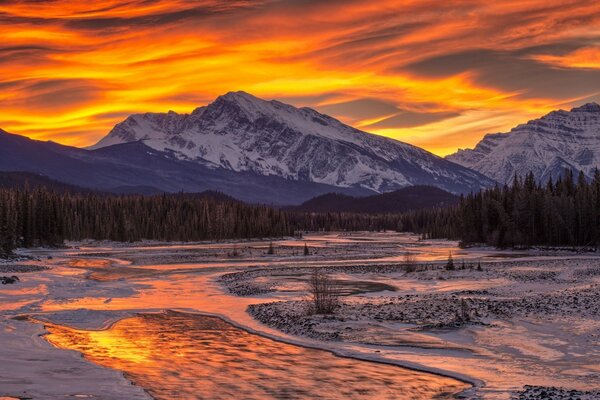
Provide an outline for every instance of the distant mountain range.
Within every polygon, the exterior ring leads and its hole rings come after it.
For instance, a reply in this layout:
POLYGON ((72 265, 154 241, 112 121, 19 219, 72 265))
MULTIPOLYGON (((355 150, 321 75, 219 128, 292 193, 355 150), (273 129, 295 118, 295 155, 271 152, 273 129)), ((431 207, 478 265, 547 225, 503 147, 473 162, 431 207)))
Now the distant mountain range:
POLYGON ((477 173, 443 159, 415 146, 357 130, 333 118, 309 108, 298 108, 276 101, 265 101, 244 92, 231 92, 218 98, 207 106, 198 108, 190 114, 178 114, 174 112, 135 114, 120 123, 104 138, 90 148, 99 149, 119 144, 141 141, 156 151, 167 153, 179 160, 193 162, 208 168, 278 177, 293 181, 310 182, 345 188, 360 188, 373 192, 385 192, 413 185, 431 185, 456 193, 475 192, 493 183, 477 173))
MULTIPOLYGON (((297 206, 286 206, 285 210, 304 212, 349 212, 375 214, 380 213, 397 213, 425 208, 440 207, 457 204, 459 197, 443 190, 429 186, 413 186, 391 192, 361 197, 355 197, 338 193, 329 193, 317 196, 297 206)), ((107 193, 64 183, 36 173, 19 171, 0 171, 0 188, 37 190, 41 187, 61 193, 97 194, 102 195, 107 193)), ((154 188, 140 186, 115 187, 110 193, 115 194, 163 194, 154 188)), ((207 197, 218 201, 235 202, 239 200, 217 191, 209 190, 197 193, 181 193, 182 196, 207 197)))
POLYGON ((356 188, 340 188, 316 183, 288 180, 278 177, 231 171, 221 168, 210 168, 194 162, 179 160, 168 153, 160 152, 150 148, 141 142, 135 142, 112 146, 96 150, 88 150, 65 146, 50 142, 35 141, 22 136, 10 134, 0 130, 0 171, 30 171, 69 184, 108 192, 152 194, 166 192, 203 192, 209 190, 216 190, 246 202, 273 204, 297 204, 309 198, 325 193, 336 191, 353 195, 365 195, 374 193, 366 189, 356 188))
MULTIPOLYGON (((109 192, 96 191, 91 189, 64 183, 36 173, 20 171, 0 171, 0 188, 36 190, 40 188, 45 188, 60 193, 96 194, 101 195, 116 194, 131 195, 146 195, 161 194, 165 193, 154 188, 140 186, 136 187, 132 186, 128 187, 123 187, 123 191, 118 187, 109 192)), ((194 197, 211 198, 220 202, 238 202, 239 200, 225 194, 215 191, 208 190, 197 193, 176 193, 175 195, 189 196, 194 197)))
POLYGON ((311 212, 350 212, 374 214, 381 213, 398 213, 426 208, 441 207, 457 204, 459 200, 459 197, 443 190, 429 186, 413 186, 386 193, 363 197, 356 197, 335 193, 331 193, 319 196, 305 202, 298 206, 287 208, 292 211, 311 212))
POLYGON ((40 188, 45 188, 53 190, 57 192, 84 193, 89 193, 93 190, 64 183, 36 173, 19 171, 0 171, 0 188, 17 189, 27 189, 34 190, 40 188))
POLYGON ((465 193, 491 186, 495 183, 483 175, 432 154, 422 149, 401 142, 360 131, 309 108, 298 108, 276 101, 265 101, 243 92, 232 92, 218 98, 212 103, 189 114, 166 113, 132 115, 118 125, 103 139, 88 150, 29 139, 0 130, 0 171, 30 171, 69 184, 98 190, 122 193, 200 192, 214 190, 248 202, 282 205, 295 205, 319 195, 334 192, 354 196, 365 196, 415 185, 431 185, 455 193, 465 193))
POLYGON ((582 171, 590 178, 595 168, 600 168, 600 105, 592 102, 568 111, 561 110, 552 112, 540 118, 515 127, 508 133, 487 134, 474 149, 460 150, 446 158, 449 160, 475 170, 501 183, 510 183, 516 174, 522 176, 531 171, 539 181, 544 182, 551 178, 555 179, 567 170, 582 171))
POLYGON ((342 194, 321 199, 322 204, 329 204, 335 196, 340 207, 367 207, 350 198, 376 195, 414 186, 431 186, 456 194, 466 193, 510 181, 515 173, 524 174, 532 170, 539 181, 558 177, 566 168, 583 171, 589 175, 600 165, 600 105, 592 103, 567 111, 560 110, 516 127, 509 133, 488 135, 472 150, 462 150, 444 159, 412 145, 360 131, 309 108, 298 108, 276 101, 266 101, 243 92, 230 92, 206 106, 198 108, 190 114, 166 113, 134 114, 115 126, 109 134, 88 150, 29 139, 0 130, 0 171, 28 171, 67 184, 89 189, 119 193, 153 194, 167 192, 193 192, 216 191, 246 202, 280 205, 297 205, 328 192, 342 194))

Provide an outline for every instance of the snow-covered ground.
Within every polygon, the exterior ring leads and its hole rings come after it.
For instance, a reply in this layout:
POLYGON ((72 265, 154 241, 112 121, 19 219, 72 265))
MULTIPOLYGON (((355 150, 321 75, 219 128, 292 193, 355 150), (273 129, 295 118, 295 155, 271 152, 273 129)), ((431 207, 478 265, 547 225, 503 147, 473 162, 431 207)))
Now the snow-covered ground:
MULTIPOLYGON (((386 356, 461 372, 482 382, 484 386, 478 392, 485 397, 500 398, 524 390, 524 398, 535 398, 533 389, 523 389, 526 385, 555 386, 586 391, 600 388, 600 368, 596 362, 600 354, 600 259, 561 256, 554 259, 546 257, 530 261, 526 259, 498 262, 481 262, 481 272, 474 262, 458 263, 457 270, 449 271, 441 264, 416 265, 417 271, 405 273, 402 266, 386 266, 370 268, 355 268, 325 267, 331 277, 339 284, 343 294, 341 304, 333 315, 312 315, 308 313, 310 300, 297 295, 287 300, 250 305, 249 313, 263 323, 291 334, 329 342, 340 342, 361 348, 381 347, 386 356), (379 285, 387 285, 394 289, 377 292, 379 285), (352 294, 347 296, 348 288, 352 288, 352 294)), ((290 271, 264 269, 230 274, 221 278, 224 286, 234 293, 253 292, 263 293, 302 290, 298 282, 304 280, 305 287, 311 271, 296 269, 296 276, 290 271)))
POLYGON ((365 234, 307 235, 304 239, 275 241, 275 255, 265 254, 270 241, 180 244, 138 243, 125 246, 111 243, 70 243, 67 249, 21 251, 32 259, 9 260, 0 264, 0 275, 18 275, 20 282, 0 288, 0 396, 27 397, 45 399, 80 396, 92 398, 147 398, 146 392, 127 381, 121 373, 92 364, 77 353, 52 347, 42 338, 44 321, 81 329, 103 329, 123 317, 169 309, 219 316, 249 331, 297 345, 329 349, 337 354, 396 364, 418 370, 434 372, 475 384, 475 389, 466 392, 465 397, 501 398, 595 398, 600 382, 599 352, 600 259, 591 254, 497 251, 493 249, 458 249, 455 242, 419 241, 416 237, 391 233, 365 234), (307 316, 306 283, 314 267, 326 269, 339 284, 344 299, 335 316, 307 316), (416 271, 408 273, 402 264, 407 250, 417 259, 416 271), (445 271, 444 261, 451 250, 458 270, 445 271), (456 319, 458 314, 467 312, 470 320, 456 319), (311 255, 303 256, 304 243, 308 244, 311 255), (481 261, 482 272, 475 268, 481 261))

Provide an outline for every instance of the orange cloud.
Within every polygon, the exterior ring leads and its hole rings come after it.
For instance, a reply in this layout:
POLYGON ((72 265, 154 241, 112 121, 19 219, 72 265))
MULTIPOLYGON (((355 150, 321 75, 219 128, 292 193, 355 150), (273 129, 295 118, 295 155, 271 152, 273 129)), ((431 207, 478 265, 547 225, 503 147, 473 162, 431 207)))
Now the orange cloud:
POLYGON ((578 49, 570 53, 563 55, 541 55, 535 56, 532 58, 538 61, 565 68, 600 69, 600 47, 583 47, 585 48, 578 49))
POLYGON ((441 155, 475 143, 485 132, 506 129, 559 106, 595 96, 594 83, 599 82, 597 42, 600 38, 600 5, 583 1, 507 1, 499 2, 411 0, 370 2, 350 0, 288 2, 283 0, 243 1, 196 0, 192 1, 143 0, 86 2, 59 0, 45 2, 25 1, 0 2, 0 128, 20 134, 81 146, 93 144, 129 113, 168 111, 187 112, 230 90, 244 90, 261 97, 289 99, 296 104, 316 107, 358 127, 420 145, 441 155))

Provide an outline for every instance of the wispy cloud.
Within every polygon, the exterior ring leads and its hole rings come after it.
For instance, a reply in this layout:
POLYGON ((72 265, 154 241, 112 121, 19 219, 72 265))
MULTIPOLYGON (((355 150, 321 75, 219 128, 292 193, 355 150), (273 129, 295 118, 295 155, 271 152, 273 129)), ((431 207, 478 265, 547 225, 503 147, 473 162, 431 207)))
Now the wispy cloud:
POLYGON ((557 107, 597 98, 600 77, 600 5, 587 1, 504 1, 500 2, 411 0, 368 2, 364 1, 270 0, 257 1, 179 0, 145 0, 80 2, 63 0, 43 1, 0 1, 0 127, 16 133, 78 145, 92 144, 129 112, 176 110, 186 112, 229 90, 245 90, 260 96, 311 106, 361 128, 417 144, 441 154, 475 143, 485 132, 503 130, 557 107))

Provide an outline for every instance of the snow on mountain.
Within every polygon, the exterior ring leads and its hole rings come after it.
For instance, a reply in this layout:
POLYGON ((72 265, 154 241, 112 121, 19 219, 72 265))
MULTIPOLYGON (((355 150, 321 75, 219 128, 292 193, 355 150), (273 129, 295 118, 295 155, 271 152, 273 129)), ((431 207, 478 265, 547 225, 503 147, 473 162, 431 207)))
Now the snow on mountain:
POLYGON ((414 185, 432 185, 456 193, 477 190, 492 184, 490 180, 475 172, 436 156, 418 147, 358 130, 309 108, 298 108, 276 101, 265 101, 244 92, 231 92, 217 98, 213 103, 196 109, 190 114, 179 114, 174 112, 137 114, 116 125, 112 131, 91 148, 96 149, 122 143, 139 141, 156 150, 169 153, 182 160, 192 161, 214 168, 222 168, 239 172, 246 171, 269 176, 273 175, 291 180, 308 181, 343 187, 361 187, 379 192, 383 192, 414 185))
POLYGON ((554 179, 561 175, 566 168, 576 171, 581 171, 591 177, 595 168, 600 168, 600 105, 592 102, 575 108, 570 111, 561 110, 552 112, 540 118, 515 127, 508 133, 487 134, 474 149, 460 150, 446 158, 451 161, 475 170, 501 183, 510 183, 516 174, 521 176, 531 171, 539 181, 545 182, 550 178, 554 179))

